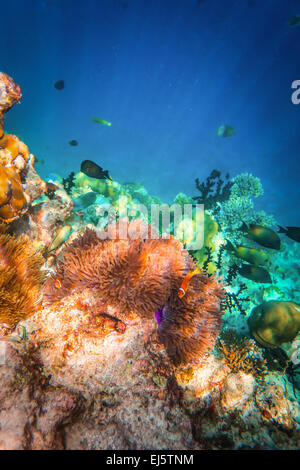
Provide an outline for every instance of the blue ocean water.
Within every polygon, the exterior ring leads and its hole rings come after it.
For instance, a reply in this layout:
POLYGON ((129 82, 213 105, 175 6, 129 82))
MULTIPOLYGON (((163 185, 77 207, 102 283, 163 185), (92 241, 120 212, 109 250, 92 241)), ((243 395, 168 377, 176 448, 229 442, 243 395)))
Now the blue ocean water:
POLYGON ((1 5, 0 28, 1 34, 0 69, 10 75, 22 87, 22 106, 17 106, 6 116, 5 129, 21 137, 38 159, 45 161, 37 168, 42 177, 53 171, 65 177, 72 171, 79 171, 81 160, 90 159, 109 170, 113 178, 121 183, 132 181, 144 184, 150 193, 169 203, 179 191, 195 196, 195 178, 205 179, 213 168, 233 176, 247 171, 261 179, 265 193, 256 206, 274 214, 281 225, 300 225, 299 201, 300 197, 299 173, 300 169, 300 106, 291 102, 291 83, 300 78, 299 54, 300 28, 288 26, 288 18, 300 13, 300 0, 12 0, 1 5), (236 136, 221 138, 215 134, 221 124, 229 124, 236 129, 236 136), (90 120, 94 115, 112 123, 111 127, 98 125, 90 120), (65 80, 65 89, 57 90, 53 84, 58 80, 65 80), (78 140, 78 146, 72 148, 67 142, 73 139, 78 140))

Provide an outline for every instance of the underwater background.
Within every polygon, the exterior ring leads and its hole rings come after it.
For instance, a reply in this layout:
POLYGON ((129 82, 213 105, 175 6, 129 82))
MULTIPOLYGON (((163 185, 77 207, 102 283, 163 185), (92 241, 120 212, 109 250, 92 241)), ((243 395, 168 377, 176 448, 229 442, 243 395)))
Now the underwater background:
POLYGON ((44 164, 39 167, 39 173, 45 178, 51 171, 65 176, 72 171, 78 172, 81 160, 90 159, 110 170, 112 177, 121 183, 132 181, 143 183, 149 192, 170 203, 180 190, 189 195, 195 195, 194 179, 198 176, 202 180, 215 168, 232 176, 248 171, 261 179, 265 194, 257 202, 258 207, 273 213, 282 225, 300 225, 298 203, 300 198, 299 119, 300 107, 291 102, 291 83, 299 77, 297 54, 299 29, 290 27, 286 21, 300 9, 299 0, 100 0, 73 1, 69 0, 13 0, 1 6, 1 69, 22 84, 23 104, 7 115, 6 127, 14 129, 44 164), (216 135, 216 129, 225 122, 236 128, 236 135, 225 140, 216 135), (92 116, 98 116, 112 123, 111 127, 100 126, 90 121, 92 116), (52 86, 60 79, 65 80, 65 88, 59 91, 52 86), (76 148, 67 144, 72 138, 79 142, 76 148))

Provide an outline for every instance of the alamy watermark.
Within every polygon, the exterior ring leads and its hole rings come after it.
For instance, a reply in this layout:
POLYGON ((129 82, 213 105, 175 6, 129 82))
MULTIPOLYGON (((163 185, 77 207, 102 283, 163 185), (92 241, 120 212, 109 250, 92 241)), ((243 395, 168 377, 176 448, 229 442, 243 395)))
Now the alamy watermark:
POLYGON ((204 204, 185 204, 182 206, 178 204, 169 205, 167 204, 153 204, 148 208, 142 204, 135 204, 131 206, 129 200, 123 201, 119 206, 100 206, 97 214, 100 218, 97 227, 97 234, 100 239, 135 239, 139 238, 160 239, 158 238, 168 239, 175 237, 184 240, 187 250, 198 250, 202 248, 204 244, 204 204), (141 219, 146 225, 136 224, 136 219, 141 219), (107 227, 103 226, 103 221, 109 221, 107 227), (120 217, 119 224, 115 225, 118 216, 120 217), (151 221, 150 229, 147 221, 151 221))
POLYGON ((296 105, 300 104, 300 80, 294 80, 292 83, 291 88, 296 90, 292 93, 291 98, 292 103, 296 105))

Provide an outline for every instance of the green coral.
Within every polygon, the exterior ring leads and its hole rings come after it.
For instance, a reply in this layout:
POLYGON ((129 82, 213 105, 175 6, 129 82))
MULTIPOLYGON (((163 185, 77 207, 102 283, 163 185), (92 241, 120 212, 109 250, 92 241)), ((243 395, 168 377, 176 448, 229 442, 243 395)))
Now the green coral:
POLYGON ((255 198, 263 194, 263 188, 261 183, 258 177, 255 177, 251 174, 247 173, 243 173, 236 176, 233 180, 233 185, 231 191, 231 197, 238 197, 242 198, 255 197, 255 198))
POLYGON ((263 189, 259 178, 255 177, 251 174, 245 173, 240 174, 233 179, 234 183, 231 190, 230 197, 227 201, 223 203, 217 216, 218 223, 226 230, 230 232, 237 230, 241 226, 243 222, 247 224, 256 224, 266 226, 271 226, 276 224, 274 217, 265 213, 264 211, 255 211, 253 199, 263 194, 263 189))

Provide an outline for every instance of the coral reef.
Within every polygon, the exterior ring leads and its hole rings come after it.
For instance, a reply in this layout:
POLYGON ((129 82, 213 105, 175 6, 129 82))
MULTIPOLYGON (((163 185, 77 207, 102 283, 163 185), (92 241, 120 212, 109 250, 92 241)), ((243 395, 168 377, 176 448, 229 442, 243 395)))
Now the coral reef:
POLYGON ((22 185, 21 180, 19 175, 14 168, 10 167, 0 167, 0 219, 4 222, 11 222, 23 214, 28 210, 30 200, 24 191, 22 185))
MULTIPOLYGON (((207 178, 205 182, 200 183, 199 177, 195 180, 197 189, 201 195, 193 197, 193 200, 198 204, 204 204, 206 209, 211 209, 216 206, 217 202, 224 202, 229 198, 232 185, 231 181, 224 182, 221 178, 221 173, 217 170, 213 170, 207 178)), ((229 178, 229 173, 226 176, 227 181, 229 178)))
POLYGON ((19 85, 16 84, 13 79, 6 74, 0 71, 0 138, 4 137, 3 136, 3 125, 5 113, 15 104, 20 100, 22 96, 21 91, 19 85))
POLYGON ((254 341, 245 337, 239 339, 233 330, 224 330, 218 342, 218 347, 227 364, 232 372, 235 373, 242 372, 246 374, 250 374, 257 378, 264 378, 267 373, 267 367, 265 359, 263 357, 259 348, 254 341))
POLYGON ((179 299, 177 292, 186 273, 195 267, 191 257, 189 257, 179 241, 173 238, 165 239, 148 239, 151 228, 140 221, 132 221, 128 226, 128 220, 123 219, 114 226, 109 226, 104 234, 116 232, 116 239, 99 240, 96 231, 86 230, 84 234, 73 241, 63 252, 63 261, 58 261, 55 277, 47 280, 44 289, 44 302, 52 303, 83 289, 90 289, 102 304, 110 306, 118 311, 117 317, 125 322, 132 315, 138 315, 144 318, 153 318, 154 313, 164 307, 164 316, 159 328, 160 337, 174 363, 176 364, 199 360, 200 356, 212 347, 220 328, 221 317, 219 308, 222 297, 222 285, 212 277, 201 275, 195 276, 191 281, 187 295, 183 299, 179 299), (127 235, 127 227, 134 239, 119 237, 120 232, 127 235), (57 279, 61 285, 57 288, 57 279))
POLYGON ((277 347, 284 343, 292 341, 296 337, 300 330, 300 306, 293 302, 281 301, 270 301, 268 302, 264 302, 253 309, 248 319, 248 322, 251 333, 257 342, 261 344, 265 347, 277 347))
POLYGON ((23 236, 17 238, 6 235, 0 235, 0 256, 1 260, 0 265, 0 322, 5 324, 12 328, 20 321, 32 315, 38 308, 41 293, 40 293, 43 280, 43 274, 41 270, 43 259, 32 244, 27 237, 23 236))
POLYGON ((251 174, 245 173, 241 173, 243 174, 238 175, 232 179, 232 186, 230 196, 235 197, 245 198, 252 197, 257 197, 263 194, 263 188, 259 178, 255 177, 251 174))
POLYGON ((6 74, 0 73, 0 179, 1 183, 0 200, 0 219, 5 222, 9 223, 17 219, 28 211, 31 203, 42 195, 46 188, 45 184, 36 173, 34 169, 34 157, 29 151, 28 147, 15 136, 3 133, 3 123, 5 114, 21 97, 20 87, 6 74))

